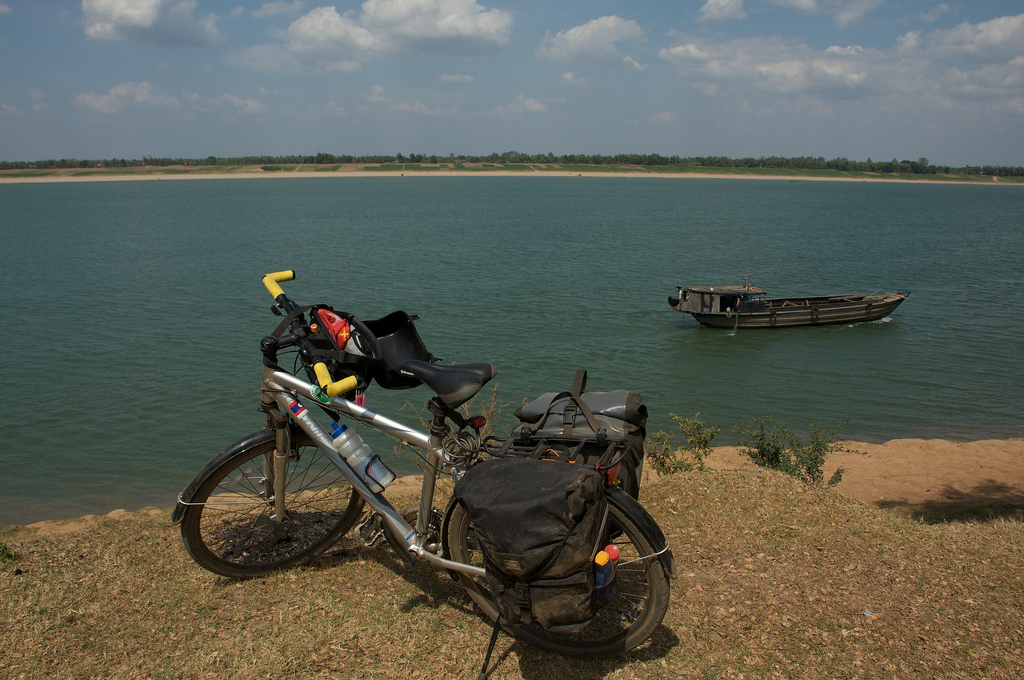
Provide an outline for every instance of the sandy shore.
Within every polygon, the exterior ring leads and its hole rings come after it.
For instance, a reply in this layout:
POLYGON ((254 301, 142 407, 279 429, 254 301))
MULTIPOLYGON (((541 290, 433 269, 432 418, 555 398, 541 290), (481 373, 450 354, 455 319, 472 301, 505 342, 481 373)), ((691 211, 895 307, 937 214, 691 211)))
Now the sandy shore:
MULTIPOLYGON (((842 442, 844 450, 833 454, 826 463, 825 478, 829 478, 838 467, 844 468, 843 480, 835 487, 842 494, 878 507, 897 509, 928 520, 938 520, 944 517, 967 517, 1010 516, 1024 519, 1024 439, 1004 440, 989 440, 961 443, 939 440, 899 439, 880 444, 842 442)), ((718 447, 708 459, 708 466, 713 469, 734 469, 744 465, 754 465, 735 447, 718 447)))
POLYGON ((575 177, 694 179, 725 179, 829 182, 922 183, 984 185, 996 184, 1024 187, 1020 182, 1000 182, 998 177, 974 180, 922 179, 904 179, 888 177, 864 177, 785 175, 765 175, 749 173, 657 172, 642 170, 623 172, 544 170, 533 169, 520 171, 498 170, 396 170, 374 171, 343 168, 329 171, 293 170, 268 172, 257 169, 226 172, 170 172, 106 173, 98 171, 94 174, 81 174, 83 170, 71 171, 58 171, 54 174, 40 175, 19 175, 24 171, 0 172, 0 184, 58 183, 73 182, 210 180, 237 179, 290 179, 381 177, 405 178, 436 177, 575 177))
MULTIPOLYGON (((881 444, 843 442, 844 451, 833 454, 826 465, 826 480, 839 466, 844 468, 843 480, 835 487, 842 494, 870 505, 911 515, 929 521, 941 521, 945 519, 989 519, 995 517, 1008 517, 1024 520, 1024 439, 982 441, 959 443, 941 440, 900 439, 881 444)), ((729 470, 754 465, 736 446, 716 447, 706 461, 712 470, 729 470)), ((37 522, 26 526, 46 535, 58 535, 80 530, 93 516, 70 520, 37 522)), ((392 491, 401 487, 415 493, 420 482, 418 477, 408 476, 398 480, 392 491)), ((146 507, 138 512, 159 515, 168 511, 146 507)), ((124 509, 111 511, 107 516, 115 517, 127 514, 124 509)))

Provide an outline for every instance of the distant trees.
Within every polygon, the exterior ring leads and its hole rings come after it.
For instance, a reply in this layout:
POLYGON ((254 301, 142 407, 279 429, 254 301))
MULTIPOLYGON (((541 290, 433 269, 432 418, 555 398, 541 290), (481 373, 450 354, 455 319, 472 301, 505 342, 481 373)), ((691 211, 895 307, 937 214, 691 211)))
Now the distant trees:
MULTIPOLYGON (((462 156, 450 153, 447 162, 510 164, 615 165, 678 167, 791 169, 802 170, 831 170, 845 172, 867 172, 885 174, 950 174, 955 175, 1024 176, 1024 167, 991 165, 955 167, 932 165, 925 156, 916 160, 856 161, 844 157, 827 160, 823 157, 747 157, 736 159, 722 156, 681 157, 676 155, 664 156, 656 153, 603 155, 599 154, 529 154, 512 150, 483 156, 462 156)), ((387 155, 357 156, 319 152, 313 155, 220 157, 210 156, 201 159, 144 157, 140 160, 113 159, 103 160, 85 160, 67 159, 26 162, 0 161, 0 169, 63 169, 162 166, 271 165, 310 164, 314 165, 404 163, 439 163, 439 156, 418 153, 387 155)))

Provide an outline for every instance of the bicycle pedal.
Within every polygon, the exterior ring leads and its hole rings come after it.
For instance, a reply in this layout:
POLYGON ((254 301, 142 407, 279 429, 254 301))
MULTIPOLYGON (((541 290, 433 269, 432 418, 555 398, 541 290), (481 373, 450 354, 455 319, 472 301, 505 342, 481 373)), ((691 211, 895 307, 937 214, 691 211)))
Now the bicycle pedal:
POLYGON ((377 512, 366 511, 356 524, 355 529, 356 535, 363 546, 369 548, 377 544, 384 536, 383 523, 383 519, 377 512))

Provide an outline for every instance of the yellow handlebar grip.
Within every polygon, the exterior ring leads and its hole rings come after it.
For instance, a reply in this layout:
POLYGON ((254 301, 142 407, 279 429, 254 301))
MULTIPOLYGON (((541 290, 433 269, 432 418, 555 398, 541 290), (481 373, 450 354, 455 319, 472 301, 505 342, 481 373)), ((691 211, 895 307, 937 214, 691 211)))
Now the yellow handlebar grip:
POLYGON ((326 389, 328 385, 332 383, 332 378, 326 365, 322 362, 318 362, 313 365, 315 375, 316 375, 318 382, 322 388, 326 389))
POLYGON ((334 397, 352 390, 358 386, 359 380, 354 376, 350 376, 337 382, 332 383, 325 388, 329 397, 334 397))
POLYGON ((358 385, 358 379, 354 376, 350 376, 334 383, 329 371, 324 363, 318 361, 313 367, 321 388, 324 389, 329 397, 333 397, 355 389, 358 385))
POLYGON ((263 283, 274 299, 276 300, 279 296, 285 294, 279 283, 285 281, 292 281, 295 277, 294 270, 285 270, 266 274, 263 278, 263 283))

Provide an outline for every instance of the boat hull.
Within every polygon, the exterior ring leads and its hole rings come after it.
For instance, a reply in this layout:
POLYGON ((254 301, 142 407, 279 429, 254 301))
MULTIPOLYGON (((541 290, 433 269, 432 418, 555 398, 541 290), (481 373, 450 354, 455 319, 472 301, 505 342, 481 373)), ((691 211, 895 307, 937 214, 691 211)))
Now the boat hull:
POLYGON ((873 296, 863 296, 859 299, 841 298, 820 298, 769 300, 764 311, 748 312, 744 311, 712 313, 688 312, 702 325, 719 328, 773 328, 866 322, 884 318, 899 306, 907 296, 901 293, 873 296))

